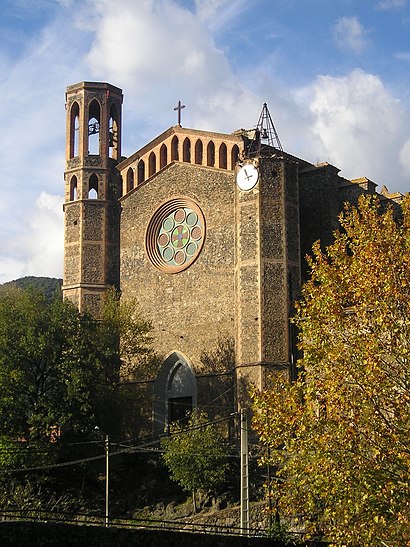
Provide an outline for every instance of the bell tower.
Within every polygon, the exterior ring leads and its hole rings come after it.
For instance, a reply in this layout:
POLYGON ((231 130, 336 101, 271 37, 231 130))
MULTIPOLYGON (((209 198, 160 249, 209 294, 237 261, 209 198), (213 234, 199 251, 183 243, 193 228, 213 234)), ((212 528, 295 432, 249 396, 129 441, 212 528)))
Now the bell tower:
POLYGON ((86 311, 98 316, 102 297, 109 286, 119 286, 119 236, 120 208, 118 200, 121 194, 121 178, 116 167, 121 159, 121 120, 123 96, 122 90, 107 83, 96 83, 82 82, 68 87, 66 94, 66 155, 64 215, 65 221, 63 295, 75 303, 81 311, 86 311))

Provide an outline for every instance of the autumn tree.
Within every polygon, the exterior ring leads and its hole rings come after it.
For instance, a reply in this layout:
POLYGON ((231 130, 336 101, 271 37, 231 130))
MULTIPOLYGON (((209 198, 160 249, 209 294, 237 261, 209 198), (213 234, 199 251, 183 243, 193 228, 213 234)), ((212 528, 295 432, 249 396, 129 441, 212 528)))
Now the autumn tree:
POLYGON ((270 463, 277 471, 270 489, 280 516, 301 515, 308 534, 320 534, 337 543, 360 545, 408 545, 410 541, 410 215, 410 199, 406 197, 403 203, 403 218, 397 222, 391 209, 381 211, 378 200, 362 196, 357 207, 347 206, 340 219, 341 229, 335 233, 334 243, 323 252, 318 241, 313 248, 313 255, 309 260, 311 279, 304 285, 302 299, 298 304, 295 322, 300 332, 300 347, 303 353, 297 380, 290 385, 283 377, 272 378, 272 387, 262 394, 256 393, 254 427, 270 450, 270 463))
POLYGON ((192 412, 186 426, 176 423, 170 425, 170 435, 162 439, 161 444, 164 450, 163 459, 170 471, 171 479, 177 482, 185 490, 192 493, 194 508, 196 513, 196 492, 201 491, 207 493, 212 492, 224 482, 228 468, 228 461, 229 447, 215 424, 209 422, 208 417, 205 412, 197 410, 192 412))

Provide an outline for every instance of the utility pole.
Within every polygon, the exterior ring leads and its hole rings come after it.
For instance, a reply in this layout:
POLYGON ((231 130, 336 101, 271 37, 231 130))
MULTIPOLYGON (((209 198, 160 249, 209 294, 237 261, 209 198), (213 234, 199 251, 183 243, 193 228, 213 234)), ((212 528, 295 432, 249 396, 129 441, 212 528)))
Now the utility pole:
POLYGON ((248 441, 248 426, 247 413, 246 409, 241 409, 240 416, 241 446, 241 492, 240 496, 241 516, 240 526, 242 535, 248 535, 249 531, 249 464, 248 441))
POLYGON ((267 478, 268 490, 269 512, 269 529, 272 529, 272 493, 271 486, 270 465, 270 448, 268 444, 267 451, 267 478))
POLYGON ((105 484, 106 488, 105 493, 105 527, 109 527, 109 437, 110 436, 106 435, 105 440, 105 453, 106 473, 106 477, 105 484))

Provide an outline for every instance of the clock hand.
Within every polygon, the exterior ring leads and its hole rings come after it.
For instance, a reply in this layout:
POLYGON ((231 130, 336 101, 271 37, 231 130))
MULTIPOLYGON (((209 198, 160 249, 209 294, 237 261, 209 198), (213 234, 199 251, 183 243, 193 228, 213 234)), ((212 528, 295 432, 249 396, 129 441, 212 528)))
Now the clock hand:
POLYGON ((248 181, 252 176, 252 174, 248 175, 245 167, 244 170, 245 176, 247 179, 248 181))

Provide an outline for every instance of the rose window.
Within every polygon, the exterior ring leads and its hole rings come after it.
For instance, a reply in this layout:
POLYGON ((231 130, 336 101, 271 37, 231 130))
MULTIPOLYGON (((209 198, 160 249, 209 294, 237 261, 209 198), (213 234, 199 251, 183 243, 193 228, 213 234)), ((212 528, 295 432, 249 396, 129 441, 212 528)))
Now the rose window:
POLYGON ((198 255, 203 244, 205 232, 205 224, 203 214, 197 205, 190 200, 182 199, 176 199, 168 202, 160 207, 153 216, 148 226, 146 238, 146 247, 149 258, 157 268, 174 273, 187 268, 198 255))

